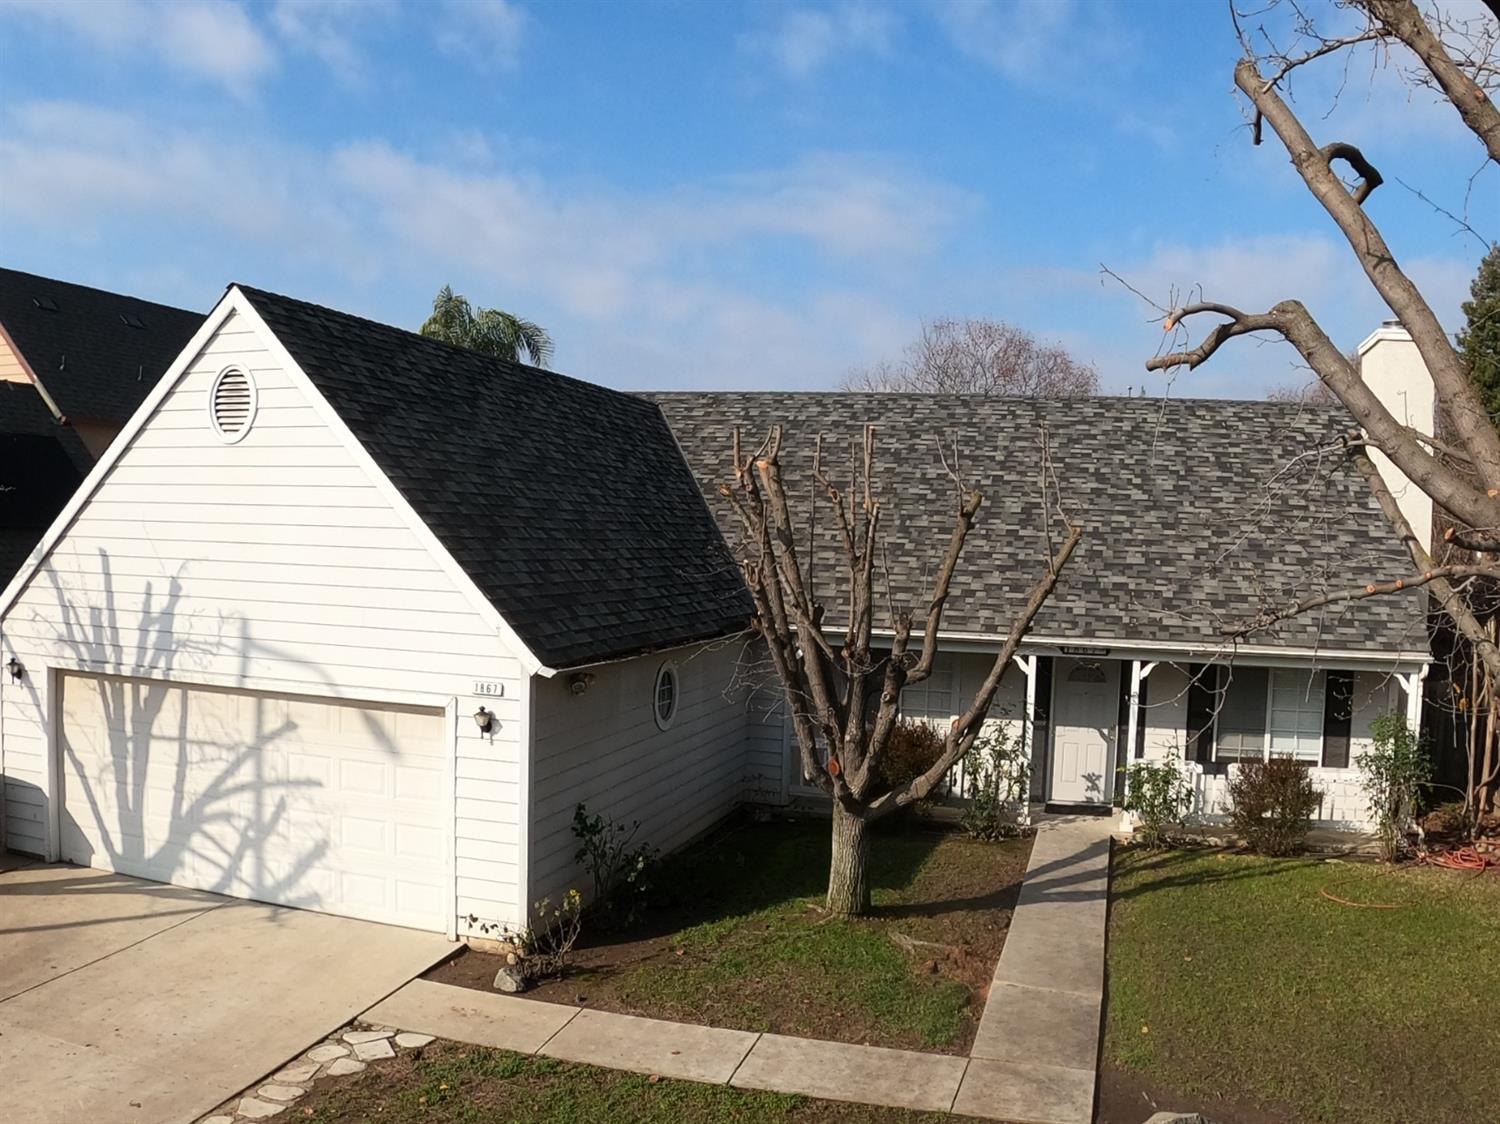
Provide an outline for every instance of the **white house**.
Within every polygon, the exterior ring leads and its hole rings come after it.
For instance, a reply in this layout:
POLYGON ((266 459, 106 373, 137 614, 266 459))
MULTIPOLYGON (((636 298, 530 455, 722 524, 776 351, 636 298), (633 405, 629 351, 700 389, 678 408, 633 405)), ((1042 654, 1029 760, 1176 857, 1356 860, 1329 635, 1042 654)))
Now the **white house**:
POLYGON ((576 804, 642 825, 642 838, 667 850, 701 833, 742 801, 786 802, 806 793, 779 714, 756 679, 748 600, 721 527, 717 493, 734 425, 791 424, 790 445, 875 422, 891 459, 891 598, 919 598, 933 548, 947 534, 951 503, 934 441, 954 439, 988 499, 950 607, 938 676, 905 699, 908 711, 944 718, 968 689, 1041 556, 1036 528, 1037 433, 1046 428, 1065 497, 1086 525, 1085 545, 1028 641, 1000 705, 1031 751, 1037 801, 1109 807, 1117 765, 1133 755, 1187 753, 1211 812, 1231 760, 1286 751, 1316 764, 1330 822, 1362 818, 1351 762, 1374 715, 1413 697, 1427 657, 1421 614, 1410 600, 1369 600, 1232 645, 1222 627, 1292 593, 1401 571, 1399 549, 1337 458, 1306 455, 1341 426, 1336 410, 1267 404, 1088 399, 1054 403, 837 395, 629 395, 455 348, 304 302, 232 286, 0 596, 0 757, 4 842, 16 850, 239 896, 470 936, 524 925, 533 902, 579 883, 570 824, 576 804))

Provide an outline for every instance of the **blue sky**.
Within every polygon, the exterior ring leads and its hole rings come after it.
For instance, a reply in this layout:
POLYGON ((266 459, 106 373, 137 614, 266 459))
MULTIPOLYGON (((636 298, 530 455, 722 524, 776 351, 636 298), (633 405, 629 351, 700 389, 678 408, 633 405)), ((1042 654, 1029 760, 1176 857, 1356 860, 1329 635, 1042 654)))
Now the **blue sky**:
MULTIPOLYGON (((1022 325, 1096 363, 1108 390, 1259 398, 1269 385, 1306 381, 1285 345, 1242 341, 1190 376, 1147 375, 1141 365, 1161 342, 1150 308, 1099 273, 1104 263, 1157 299, 1200 285, 1208 296, 1248 308, 1301 297, 1340 345, 1354 346, 1386 313, 1274 141, 1253 149, 1230 78, 1238 47, 1221 2, 841 2, 280 0, 276 2, 0 0, 0 260, 6 265, 206 310, 234 279, 414 328, 440 284, 542 322, 557 339, 556 368, 617 387, 830 387, 849 369, 899 353, 924 317, 987 315, 1022 325)), ((1401 259, 1451 326, 1483 247, 1396 182, 1397 177, 1500 238, 1500 181, 1481 154, 1451 110, 1366 57, 1345 77, 1336 64, 1307 75, 1295 92, 1316 139, 1357 142, 1388 177, 1369 207, 1401 259)))

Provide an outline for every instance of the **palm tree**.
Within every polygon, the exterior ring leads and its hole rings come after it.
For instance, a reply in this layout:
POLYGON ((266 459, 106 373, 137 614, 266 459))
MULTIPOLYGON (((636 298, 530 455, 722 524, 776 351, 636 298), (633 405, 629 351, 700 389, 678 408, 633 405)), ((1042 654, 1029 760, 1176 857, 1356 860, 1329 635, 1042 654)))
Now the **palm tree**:
POLYGON ((519 361, 523 353, 531 364, 546 367, 553 353, 553 343, 548 333, 535 323, 498 309, 474 309, 465 297, 454 293, 450 286, 444 285, 434 299, 431 314, 420 329, 422 335, 513 362, 519 361))

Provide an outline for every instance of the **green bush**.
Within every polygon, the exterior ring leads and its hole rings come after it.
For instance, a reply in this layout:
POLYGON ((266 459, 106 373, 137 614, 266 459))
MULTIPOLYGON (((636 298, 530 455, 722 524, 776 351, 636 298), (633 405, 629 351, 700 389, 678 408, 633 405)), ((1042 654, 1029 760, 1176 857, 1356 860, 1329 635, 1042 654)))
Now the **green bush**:
POLYGON ((1403 714, 1392 712, 1375 719, 1370 725, 1375 748, 1355 758, 1369 795, 1369 809, 1376 822, 1383 858, 1392 862, 1411 851, 1408 835, 1413 826, 1421 790, 1430 783, 1432 772, 1431 758, 1424 743, 1413 733, 1403 714))
POLYGON ((632 845, 640 827, 639 820, 630 825, 619 823, 602 814, 589 815, 584 804, 578 803, 573 817, 572 832, 580 843, 574 859, 585 867, 593 880, 594 896, 589 905, 590 918, 606 926, 632 924, 644 913, 650 883, 649 878, 659 856, 655 849, 643 844, 632 845))
POLYGON ((973 838, 990 841, 1016 836, 1022 832, 1015 813, 1027 800, 1029 783, 1029 765, 1021 746, 1010 736, 1003 723, 994 721, 987 723, 964 758, 968 802, 961 821, 963 829, 973 838))
POLYGON ((1121 771, 1125 774, 1125 796, 1122 807, 1136 818, 1134 837, 1148 847, 1160 847, 1166 843, 1166 828, 1180 824, 1182 814, 1192 805, 1193 784, 1182 772, 1176 760, 1138 761, 1121 771))
POLYGON ((1314 788, 1306 764, 1287 758, 1272 758, 1266 761, 1242 763, 1233 771, 1229 782, 1230 816, 1234 831, 1244 845, 1256 853, 1274 856, 1290 855, 1300 850, 1310 829, 1312 813, 1319 807, 1322 794, 1314 788))
POLYGON ((904 786, 923 774, 937 762, 944 750, 944 737, 932 723, 918 719, 901 719, 895 725, 882 753, 878 768, 882 791, 891 791, 904 786))

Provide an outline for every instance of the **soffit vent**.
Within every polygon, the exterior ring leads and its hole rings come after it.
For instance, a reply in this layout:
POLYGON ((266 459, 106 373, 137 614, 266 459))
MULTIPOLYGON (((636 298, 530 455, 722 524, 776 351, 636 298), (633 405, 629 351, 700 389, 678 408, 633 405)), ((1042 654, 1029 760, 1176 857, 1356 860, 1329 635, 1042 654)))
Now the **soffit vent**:
POLYGON ((238 442, 248 432, 254 419, 257 402, 256 387, 247 374, 238 368, 230 367, 220 372, 213 385, 210 397, 210 415, 215 432, 227 443, 238 442))

